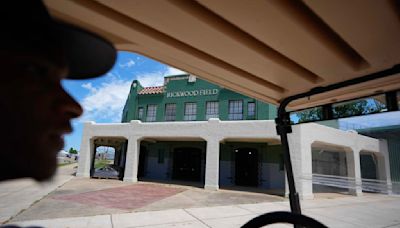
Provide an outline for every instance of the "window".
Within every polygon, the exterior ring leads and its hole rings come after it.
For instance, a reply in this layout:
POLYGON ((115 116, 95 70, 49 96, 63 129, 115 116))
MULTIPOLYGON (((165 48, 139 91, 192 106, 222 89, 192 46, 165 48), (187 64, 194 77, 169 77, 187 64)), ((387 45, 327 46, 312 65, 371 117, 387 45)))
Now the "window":
POLYGON ((165 109, 165 121, 175 121, 176 119, 176 104, 170 103, 171 104, 166 104, 165 109))
POLYGON ((156 114, 157 106, 155 105, 148 105, 147 108, 147 115, 146 122, 152 122, 156 121, 156 114))
POLYGON ((254 119, 255 117, 255 111, 256 107, 255 102, 249 102, 248 105, 247 113, 247 117, 250 119, 254 119))
POLYGON ((243 118, 243 102, 240 100, 231 100, 233 101, 229 101, 229 108, 228 119, 231 120, 242 120, 243 118))
POLYGON ((141 120, 143 119, 143 115, 144 111, 143 107, 139 107, 138 110, 138 119, 141 120))
POLYGON ((213 101, 211 102, 206 102, 206 120, 208 120, 210 118, 218 118, 219 116, 219 107, 218 109, 219 104, 218 101, 213 101))
POLYGON ((185 103, 184 118, 184 120, 188 121, 195 120, 196 120, 197 111, 197 107, 196 103, 185 103))
POLYGON ((322 107, 312 107, 314 108, 310 108, 302 110, 296 112, 292 112, 290 115, 290 121, 294 124, 313 121, 319 121, 323 120, 323 115, 322 117, 323 110, 322 112, 322 107))
POLYGON ((386 103, 384 95, 378 95, 376 96, 348 101, 332 104, 332 110, 334 119, 335 118, 342 118, 361 115, 365 115, 373 113, 378 113, 382 111, 382 110, 386 110, 386 103))

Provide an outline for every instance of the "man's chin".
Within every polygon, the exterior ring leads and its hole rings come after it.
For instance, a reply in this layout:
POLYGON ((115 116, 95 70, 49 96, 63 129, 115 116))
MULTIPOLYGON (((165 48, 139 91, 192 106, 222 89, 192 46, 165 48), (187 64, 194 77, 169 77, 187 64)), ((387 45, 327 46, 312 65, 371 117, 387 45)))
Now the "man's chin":
POLYGON ((49 169, 38 173, 30 177, 39 182, 42 182, 52 180, 52 179, 55 175, 56 171, 56 168, 52 168, 54 169, 49 169))
POLYGON ((1 171, 0 177, 0 181, 17 179, 22 178, 31 178, 35 180, 35 181, 42 182, 51 180, 56 172, 57 165, 53 166, 55 167, 51 167, 47 166, 46 169, 33 169, 19 168, 18 170, 7 168, 0 168, 0 173, 1 171))
POLYGON ((54 159, 43 160, 43 161, 37 163, 41 163, 41 164, 34 167, 31 167, 33 171, 31 178, 35 179, 37 181, 45 181, 49 180, 55 175, 57 168, 57 160, 55 156, 54 159))

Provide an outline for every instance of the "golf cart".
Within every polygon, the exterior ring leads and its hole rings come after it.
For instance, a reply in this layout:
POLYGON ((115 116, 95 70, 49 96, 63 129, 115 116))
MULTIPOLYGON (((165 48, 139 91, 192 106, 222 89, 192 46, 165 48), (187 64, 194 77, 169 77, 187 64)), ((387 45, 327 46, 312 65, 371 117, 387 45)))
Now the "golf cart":
POLYGON ((386 107, 385 111, 398 111, 398 91, 400 86, 400 5, 398 1, 359 0, 345 1, 329 0, 325 1, 307 0, 302 1, 280 0, 254 0, 250 1, 236 0, 200 0, 196 1, 178 0, 127 1, 121 0, 55 1, 49 0, 45 2, 52 15, 60 20, 79 25, 110 39, 118 49, 137 52, 191 73, 209 81, 268 103, 279 105, 276 126, 284 152, 284 162, 288 181, 291 212, 273 213, 263 215, 250 221, 244 227, 254 227, 279 222, 286 222, 303 226, 324 227, 322 224, 301 214, 301 207, 295 184, 297 176, 293 172, 287 135, 291 133, 290 113, 315 107, 321 107, 322 115, 316 120, 329 120, 339 118, 335 113, 333 107, 338 103, 380 94, 385 97, 386 107))

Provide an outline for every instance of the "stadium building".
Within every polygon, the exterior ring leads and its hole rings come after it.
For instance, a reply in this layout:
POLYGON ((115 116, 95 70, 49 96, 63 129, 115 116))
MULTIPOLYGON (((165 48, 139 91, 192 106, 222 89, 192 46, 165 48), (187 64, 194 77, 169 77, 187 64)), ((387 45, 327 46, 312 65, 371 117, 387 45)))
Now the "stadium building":
MULTIPOLYGON (((113 166, 118 172, 118 178, 125 181, 152 180, 166 182, 184 182, 203 186, 207 189, 216 190, 223 187, 246 186, 260 189, 274 193, 283 194, 287 191, 280 140, 276 133, 274 119, 276 115, 276 107, 218 86, 190 75, 165 76, 164 86, 144 87, 136 80, 132 82, 131 89, 122 114, 122 123, 108 124, 85 123, 81 147, 77 176, 92 177, 96 171, 94 164, 97 148, 101 146, 107 146, 115 149, 113 166)), ((362 172, 369 172, 382 191, 390 193, 391 182, 388 152, 386 141, 313 123, 292 126, 294 134, 289 135, 295 180, 301 198, 313 198, 313 192, 322 189, 318 186, 342 188, 356 195, 361 195, 366 185, 362 178, 362 172), (361 170, 360 160, 371 160, 359 158, 365 155, 372 157, 374 162, 367 169, 361 170)))

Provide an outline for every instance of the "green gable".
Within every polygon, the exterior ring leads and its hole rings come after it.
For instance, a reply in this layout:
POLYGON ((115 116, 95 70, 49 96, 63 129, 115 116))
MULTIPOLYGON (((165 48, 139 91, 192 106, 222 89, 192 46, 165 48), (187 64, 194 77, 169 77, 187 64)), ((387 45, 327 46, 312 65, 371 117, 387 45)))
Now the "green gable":
POLYGON ((130 92, 126 101, 123 111, 122 122, 128 122, 131 120, 139 119, 142 121, 147 121, 147 114, 152 110, 148 110, 149 106, 156 106, 156 116, 154 121, 159 122, 166 121, 165 115, 166 113, 166 105, 170 104, 175 107, 175 121, 185 121, 185 104, 190 103, 194 103, 196 113, 191 117, 197 121, 203 121, 207 120, 206 115, 206 106, 207 102, 217 102, 218 112, 218 118, 222 120, 230 120, 229 113, 229 106, 230 100, 233 109, 232 101, 236 101, 241 104, 241 108, 235 109, 235 112, 239 112, 239 119, 248 120, 263 120, 274 119, 276 115, 276 107, 274 106, 237 93, 193 76, 189 75, 166 76, 162 87, 148 87, 144 88, 137 80, 133 81, 130 92), (255 106, 255 110, 254 115, 250 116, 248 106, 255 106), (143 114, 142 118, 139 118, 139 110, 142 110, 143 114))

